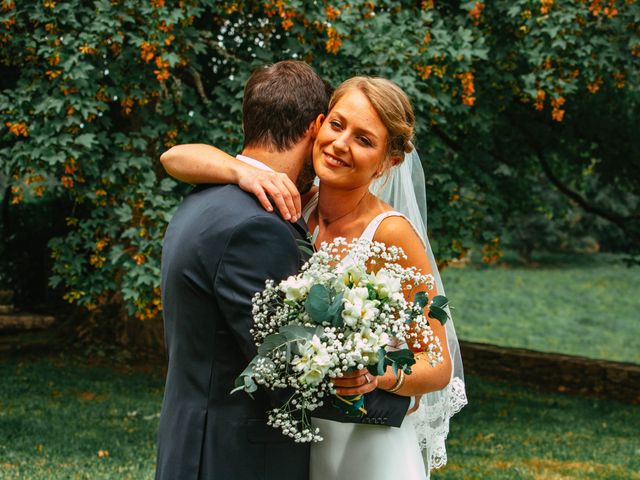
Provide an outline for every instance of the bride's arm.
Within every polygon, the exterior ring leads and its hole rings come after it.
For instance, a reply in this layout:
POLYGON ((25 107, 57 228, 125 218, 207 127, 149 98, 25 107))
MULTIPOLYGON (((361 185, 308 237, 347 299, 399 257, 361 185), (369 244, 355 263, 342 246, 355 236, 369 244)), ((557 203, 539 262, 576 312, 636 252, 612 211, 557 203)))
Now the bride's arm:
MULTIPOLYGON (((412 366, 412 373, 406 376, 401 388, 393 393, 405 396, 418 396, 428 392, 440 390, 449 383, 452 369, 445 328, 440 322, 431 318, 429 322, 434 335, 439 339, 442 350, 443 361, 432 367, 427 356, 416 351, 416 364, 412 366)), ((391 217, 383 221, 375 235, 375 240, 390 245, 400 246, 408 257, 398 262, 403 266, 408 267, 415 266, 424 274, 432 274, 432 268, 421 241, 408 222, 403 217, 391 217)), ((392 389, 396 383, 396 378, 390 367, 385 374, 378 379, 378 387, 387 390, 392 389)), ((412 300, 416 292, 425 289, 425 287, 417 287, 407 294, 407 298, 412 300)), ((430 300, 438 293, 435 284, 433 289, 427 291, 430 300)))
POLYGON ((185 144, 174 146, 161 155, 160 160, 167 173, 176 179, 188 183, 213 183, 217 184, 228 183, 236 184, 244 190, 255 195, 264 208, 268 211, 273 210, 269 197, 273 200, 284 219, 299 219, 301 208, 300 195, 296 187, 286 174, 277 172, 262 170, 247 164, 229 155, 225 152, 215 147, 203 144, 185 144))

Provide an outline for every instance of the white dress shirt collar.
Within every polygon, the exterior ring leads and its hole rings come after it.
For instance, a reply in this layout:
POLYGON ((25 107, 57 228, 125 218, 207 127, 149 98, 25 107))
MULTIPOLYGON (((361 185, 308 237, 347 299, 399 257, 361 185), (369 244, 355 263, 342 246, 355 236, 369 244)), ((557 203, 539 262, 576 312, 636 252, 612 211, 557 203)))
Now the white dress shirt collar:
POLYGON ((241 154, 237 154, 236 158, 241 161, 248 164, 260 169, 268 171, 274 171, 274 170, 265 164, 257 160, 247 156, 241 154))

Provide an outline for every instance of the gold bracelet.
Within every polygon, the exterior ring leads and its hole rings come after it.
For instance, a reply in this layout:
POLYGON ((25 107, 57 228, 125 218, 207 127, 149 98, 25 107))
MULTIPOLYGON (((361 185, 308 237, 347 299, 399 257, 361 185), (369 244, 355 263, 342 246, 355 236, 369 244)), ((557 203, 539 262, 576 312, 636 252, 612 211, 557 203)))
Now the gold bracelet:
POLYGON ((403 370, 399 370, 399 374, 397 380, 395 384, 391 389, 387 390, 388 392, 392 393, 397 391, 401 388, 403 384, 405 379, 405 375, 403 370))

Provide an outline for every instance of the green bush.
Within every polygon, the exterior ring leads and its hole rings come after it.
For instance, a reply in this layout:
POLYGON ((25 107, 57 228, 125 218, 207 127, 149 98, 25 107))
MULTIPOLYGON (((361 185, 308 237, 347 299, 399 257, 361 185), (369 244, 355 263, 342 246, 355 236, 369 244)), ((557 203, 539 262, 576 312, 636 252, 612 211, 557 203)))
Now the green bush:
POLYGON ((117 304, 139 319, 156 318, 161 307, 158 288, 161 241, 165 226, 186 188, 165 177, 157 160, 162 151, 177 142, 210 142, 236 152, 240 147, 240 118, 242 87, 252 67, 284 58, 304 59, 334 84, 354 74, 376 74, 396 80, 412 97, 418 118, 417 143, 426 167, 431 206, 429 221, 434 248, 442 262, 463 255, 475 240, 487 244, 487 258, 496 256, 506 218, 536 209, 540 198, 527 195, 531 175, 545 174, 547 189, 556 188, 582 208, 618 225, 630 239, 626 248, 637 244, 639 175, 637 162, 640 140, 632 133, 637 123, 640 4, 626 0, 557 1, 501 0, 493 2, 374 1, 310 2, 299 0, 273 1, 119 0, 18 2, 2 0, 0 18, 0 154, 3 172, 11 183, 11 204, 47 198, 68 198, 75 206, 65 220, 69 232, 50 241, 54 262, 50 285, 64 287, 66 299, 93 311, 117 304), (623 193, 632 201, 620 211, 600 203, 594 192, 607 188, 623 193))

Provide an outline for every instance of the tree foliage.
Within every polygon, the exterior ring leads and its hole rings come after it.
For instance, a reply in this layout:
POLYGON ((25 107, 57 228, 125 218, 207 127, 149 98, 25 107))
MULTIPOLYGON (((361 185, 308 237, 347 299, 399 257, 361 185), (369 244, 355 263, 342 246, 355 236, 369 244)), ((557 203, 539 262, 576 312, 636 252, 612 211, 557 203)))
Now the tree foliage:
POLYGON ((186 188, 164 176, 157 157, 175 142, 209 142, 236 152, 240 147, 241 88, 253 67, 286 58, 304 59, 334 85, 354 74, 380 75, 398 82, 412 98, 418 120, 416 142, 425 164, 430 197, 429 227, 436 253, 443 262, 464 255, 473 242, 482 242, 487 260, 497 255, 504 226, 514 217, 540 208, 541 195, 530 195, 531 185, 544 177, 544 189, 557 189, 576 206, 605 219, 626 234, 629 248, 639 245, 640 141, 636 135, 639 108, 640 4, 629 0, 497 0, 492 2, 396 1, 313 1, 79 0, 18 2, 2 0, 0 19, 0 137, 2 168, 10 184, 10 203, 37 202, 43 197, 64 197, 75 205, 66 215, 67 232, 49 242, 54 260, 51 284, 64 286, 66 299, 92 310, 115 304, 140 319, 156 318, 161 308, 158 288, 161 242, 165 226, 186 188))

